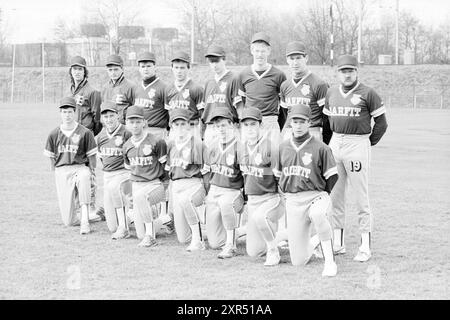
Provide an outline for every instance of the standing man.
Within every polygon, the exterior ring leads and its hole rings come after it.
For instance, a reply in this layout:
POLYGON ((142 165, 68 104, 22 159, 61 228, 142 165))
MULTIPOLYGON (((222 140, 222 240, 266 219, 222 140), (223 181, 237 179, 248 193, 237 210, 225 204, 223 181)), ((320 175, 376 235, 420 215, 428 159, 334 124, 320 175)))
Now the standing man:
POLYGON ((169 122, 169 116, 168 112, 165 108, 164 99, 164 93, 166 86, 156 75, 155 66, 156 62, 155 55, 150 52, 144 52, 138 56, 138 60, 139 72, 141 76, 141 84, 136 87, 134 105, 141 107, 144 111, 144 117, 147 122, 147 126, 146 130, 156 136, 165 139, 168 134, 167 130, 169 122))
POLYGON ((181 51, 176 53, 175 53, 171 61, 172 63, 172 71, 175 79, 174 82, 167 86, 165 94, 165 99, 166 109, 170 111, 174 109, 180 108, 189 110, 191 115, 190 121, 190 125, 197 137, 200 137, 200 130, 201 122, 200 124, 203 108, 203 89, 189 78, 190 58, 187 53, 181 51))
POLYGON ((71 97, 67 97, 62 99, 59 105, 60 113, 62 121, 61 125, 52 131, 49 135, 47 139, 44 155, 50 158, 51 162, 51 168, 55 171, 56 187, 61 216, 65 226, 73 226, 80 223, 80 234, 87 234, 90 232, 89 219, 89 215, 91 199, 90 182, 91 171, 95 169, 97 148, 93 133, 89 130, 75 121, 77 105, 75 100, 71 97), (77 217, 75 209, 77 200, 81 206, 81 217, 77 217))
POLYGON ((328 117, 333 134, 329 145, 332 150, 337 163, 339 179, 331 195, 332 202, 331 219, 334 230, 334 249, 336 254, 345 254, 344 231, 346 204, 347 197, 352 194, 355 199, 359 223, 359 230, 361 237, 361 244, 358 252, 354 259, 356 261, 364 262, 370 259, 371 255, 370 240, 372 229, 372 214, 369 203, 368 186, 371 147, 378 143, 387 129, 387 123, 385 114, 386 110, 380 97, 373 89, 359 82, 357 70, 358 66, 356 57, 349 55, 341 55, 337 61, 337 68, 340 85, 330 88, 327 94, 323 111, 328 117), (371 122, 373 118, 375 123, 372 129, 371 122))
POLYGON ((134 104, 135 93, 136 87, 134 83, 125 78, 124 74, 122 58, 118 55, 111 55, 107 58, 106 65, 107 71, 109 79, 108 83, 103 87, 101 96, 103 101, 109 100, 116 103, 118 108, 119 119, 122 124, 125 124, 126 109, 130 106, 134 104))
POLYGON ((279 97, 281 84, 286 80, 286 76, 282 71, 268 63, 268 57, 271 51, 270 40, 269 36, 262 31, 253 35, 251 43, 251 53, 253 57, 253 64, 240 72, 238 79, 238 94, 234 98, 234 104, 238 110, 244 107, 255 107, 261 110, 263 118, 262 123, 264 129, 268 131, 272 130, 280 132, 280 124, 278 123, 279 109, 279 97))
POLYGON ((203 129, 205 127, 204 136, 205 143, 208 145, 215 135, 213 125, 211 122, 211 115, 215 108, 220 107, 228 108, 233 117, 233 122, 237 123, 238 119, 236 109, 233 104, 233 98, 237 93, 236 83, 234 74, 226 68, 225 59, 225 50, 220 46, 213 45, 209 47, 205 56, 211 69, 214 73, 214 79, 211 79, 206 82, 204 92, 204 110, 202 116, 203 129))
POLYGON ((334 259, 332 243, 332 229, 327 217, 327 210, 330 205, 330 193, 337 180, 337 168, 330 148, 321 141, 309 133, 312 115, 310 107, 306 105, 293 105, 290 110, 288 116, 292 129, 292 134, 290 138, 283 141, 280 146, 278 175, 280 179, 279 184, 286 197, 286 211, 288 224, 287 229, 288 233, 289 249, 292 265, 299 265, 306 264, 312 254, 313 249, 310 245, 310 227, 313 222, 319 238, 325 261, 322 276, 335 276, 337 272, 337 267, 334 259))
MULTIPOLYGON (((69 72, 71 80, 70 95, 75 99, 77 106, 76 117, 76 121, 90 130, 96 136, 101 131, 102 127, 100 120, 100 113, 101 95, 99 91, 92 88, 88 82, 88 71, 86 61, 82 56, 76 56, 71 59, 71 62, 69 72)), ((91 215, 97 217, 95 218, 104 220, 103 207, 96 208, 96 198, 97 188, 95 168, 91 173, 91 215)))
MULTIPOLYGON (((281 86, 280 93, 282 112, 287 114, 291 106, 301 104, 308 105, 311 109, 311 120, 310 133, 318 139, 328 143, 331 136, 325 127, 325 137, 322 139, 323 125, 323 118, 326 118, 322 112, 328 87, 327 83, 309 70, 307 65, 308 59, 308 55, 304 44, 297 41, 289 42, 286 48, 286 57, 289 68, 292 74, 290 78, 284 81, 281 86)), ((290 138, 292 130, 288 121, 284 126, 282 138, 290 138)))

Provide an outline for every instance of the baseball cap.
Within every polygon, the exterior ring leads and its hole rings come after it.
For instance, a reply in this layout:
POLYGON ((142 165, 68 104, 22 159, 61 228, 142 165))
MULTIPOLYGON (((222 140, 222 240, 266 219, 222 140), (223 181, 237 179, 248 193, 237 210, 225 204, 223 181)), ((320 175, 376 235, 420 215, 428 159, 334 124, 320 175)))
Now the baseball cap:
POLYGON ((107 100, 103 102, 102 102, 100 107, 101 111, 101 114, 107 111, 112 111, 117 113, 118 112, 116 103, 115 103, 111 101, 107 100))
POLYGON ((118 55, 109 55, 106 61, 106 66, 111 65, 116 65, 121 67, 123 66, 123 62, 122 58, 118 55))
POLYGON ((126 114, 126 119, 137 118, 144 119, 144 112, 143 108, 136 106, 133 105, 128 108, 126 114))
POLYGON ((289 42, 286 47, 286 56, 288 56, 294 54, 299 54, 306 55, 306 46, 302 43, 298 41, 291 41, 293 42, 289 42))
POLYGON ((337 70, 346 69, 357 69, 358 67, 358 62, 356 57, 351 55, 342 55, 338 57, 337 62, 337 70))
POLYGON ((176 120, 178 119, 182 119, 188 121, 190 120, 191 116, 191 115, 189 111, 190 110, 178 108, 176 109, 171 110, 170 115, 170 121, 171 123, 176 120))
POLYGON ((144 61, 150 61, 154 63, 156 62, 156 60, 155 55, 151 52, 143 52, 138 56, 137 63, 144 61))
POLYGON ((233 121, 233 117, 231 113, 228 108, 224 107, 216 107, 212 112, 210 119, 211 122, 213 122, 218 118, 225 118, 230 120, 233 121))
POLYGON ((262 115, 261 111, 257 108, 253 107, 244 107, 243 110, 242 115, 240 120, 241 122, 247 119, 252 119, 258 121, 262 121, 262 115))
POLYGON ((71 59, 70 63, 70 67, 77 66, 86 67, 86 61, 83 57, 79 56, 75 56, 71 59))
POLYGON ((175 60, 180 60, 185 62, 190 63, 190 58, 189 54, 183 51, 177 51, 173 56, 171 60, 173 62, 175 60))
POLYGON ((70 107, 76 109, 76 102, 74 98, 72 97, 65 97, 61 99, 59 104, 59 108, 70 107))
POLYGON ((266 44, 270 46, 270 38, 266 33, 262 32, 257 32, 259 33, 255 33, 252 38, 251 43, 257 42, 258 41, 262 41, 266 43, 266 44))
POLYGON ((209 47, 206 54, 205 53, 205 57, 211 56, 218 57, 224 57, 225 55, 225 51, 223 47, 215 45, 213 45, 209 47))
POLYGON ((304 119, 309 120, 311 116, 311 110, 309 106, 307 105, 301 104, 297 104, 299 105, 293 105, 290 109, 288 115, 289 118, 291 119, 296 118, 300 118, 304 119))

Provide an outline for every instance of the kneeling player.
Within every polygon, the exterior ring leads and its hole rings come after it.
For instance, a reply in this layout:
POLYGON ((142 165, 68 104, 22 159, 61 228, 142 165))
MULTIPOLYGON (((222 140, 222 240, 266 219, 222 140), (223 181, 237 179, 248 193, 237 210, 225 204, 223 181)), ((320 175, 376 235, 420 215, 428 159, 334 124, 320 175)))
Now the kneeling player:
POLYGON ((285 193, 286 201, 287 225, 290 256, 293 265, 306 264, 312 254, 312 249, 310 245, 310 226, 312 221, 320 240, 321 246, 325 260, 322 276, 336 276, 337 268, 334 258, 332 246, 332 230, 326 215, 331 200, 329 194, 337 180, 337 168, 330 148, 308 132, 310 123, 311 111, 307 105, 293 105, 288 116, 293 131, 291 138, 281 142, 279 154, 279 182, 281 190, 285 193))
POLYGON ((176 109, 171 112, 170 120, 173 139, 168 142, 168 156, 166 168, 169 172, 169 176, 171 180, 171 196, 174 218, 175 229, 179 242, 185 243, 191 239, 191 243, 186 250, 189 251, 204 250, 205 246, 203 242, 199 217, 198 207, 202 205, 204 201, 206 193, 203 183, 202 175, 201 171, 203 163, 203 155, 204 149, 202 141, 194 136, 191 132, 189 121, 190 117, 189 111, 184 109, 176 109))
POLYGON ((117 107, 114 102, 106 101, 101 104, 101 120, 104 126, 102 130, 97 137, 98 149, 103 166, 104 176, 104 205, 107 225, 109 230, 113 233, 111 238, 115 240, 129 237, 128 225, 126 221, 125 210, 126 196, 124 192, 126 185, 129 181, 129 171, 125 169, 124 164, 123 152, 122 148, 125 142, 131 137, 131 133, 119 122, 119 117, 117 107))
POLYGON ((138 246, 145 247, 149 247, 157 245, 155 238, 156 229, 160 203, 165 201, 165 191, 161 180, 164 176, 164 166, 167 157, 166 150, 166 144, 164 140, 155 138, 151 133, 144 131, 146 125, 143 109, 136 106, 132 106, 127 109, 126 118, 127 129, 132 133, 132 137, 123 145, 123 151, 125 166, 130 168, 131 173, 129 178, 132 182, 132 188, 133 210, 135 217, 134 221, 138 238, 143 239, 138 246))
POLYGON ((244 187, 245 192, 248 196, 248 212, 247 235, 246 243, 247 253, 251 256, 260 256, 267 252, 265 265, 270 266, 277 265, 280 260, 280 256, 277 245, 276 235, 278 227, 278 222, 284 212, 284 202, 281 196, 277 191, 277 183, 273 169, 277 169, 278 151, 278 146, 272 143, 267 134, 262 134, 261 129, 262 115, 259 109, 253 107, 243 108, 241 120, 241 128, 245 143, 243 149, 240 153, 239 160, 240 166, 243 173, 245 182, 244 187))
POLYGON ((232 257, 236 254, 235 236, 236 238, 235 230, 239 225, 240 217, 242 212, 244 200, 241 190, 243 186, 243 178, 241 174, 237 157, 237 152, 240 147, 234 133, 233 117, 227 108, 218 107, 214 110, 211 116, 211 120, 214 124, 218 137, 217 141, 212 146, 208 146, 207 152, 205 158, 205 171, 210 171, 210 187, 206 201, 206 228, 209 246, 214 249, 222 247, 222 251, 217 257, 223 259, 232 257))
POLYGON ((44 155, 50 157, 52 168, 55 172, 56 186, 61 216, 64 224, 67 226, 73 226, 80 223, 80 234, 86 234, 90 232, 89 219, 89 209, 91 201, 91 170, 95 170, 97 148, 93 134, 90 130, 79 124, 75 121, 76 101, 71 97, 67 97, 62 99, 59 105, 62 122, 60 126, 53 130, 48 137, 44 153, 44 155), (81 220, 75 213, 77 199, 81 207, 81 220), (78 199, 75 198, 78 192, 78 199))

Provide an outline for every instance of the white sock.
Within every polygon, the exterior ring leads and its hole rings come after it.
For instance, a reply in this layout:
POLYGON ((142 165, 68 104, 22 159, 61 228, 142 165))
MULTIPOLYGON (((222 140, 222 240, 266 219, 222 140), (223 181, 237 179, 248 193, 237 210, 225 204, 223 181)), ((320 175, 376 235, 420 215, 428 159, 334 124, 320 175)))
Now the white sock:
POLYGON ((124 208, 117 208, 116 211, 117 216, 118 220, 118 227, 122 229, 128 229, 128 226, 126 222, 126 218, 124 208))
POLYGON ((320 240, 317 234, 316 234, 310 238, 310 241, 308 247, 308 253, 311 254, 312 254, 315 248, 320 244, 320 240))
POLYGON ((82 205, 81 206, 81 222, 82 224, 89 223, 89 205, 85 204, 84 204, 82 205))
POLYGON ((278 242, 276 238, 274 240, 270 241, 266 241, 267 249, 268 251, 271 250, 277 249, 278 250, 277 248, 278 242))
POLYGON ((234 229, 232 230, 226 230, 226 244, 229 245, 234 245, 234 239, 235 233, 234 229))
POLYGON ((325 261, 325 263, 330 263, 334 261, 334 257, 333 253, 332 244, 331 240, 327 240, 325 241, 321 241, 321 244, 324 257, 325 261))
POLYGON ((333 234, 333 241, 336 247, 337 246, 344 246, 344 230, 342 229, 334 229, 333 234))
POLYGON ((149 222, 151 223, 144 223, 145 227, 145 235, 148 236, 148 235, 154 237, 155 237, 154 235, 154 231, 153 222, 149 222))
POLYGON ((200 232, 200 226, 197 222, 197 224, 190 225, 190 227, 192 235, 191 242, 197 242, 201 241, 200 232))
POLYGON ((361 236, 361 244, 360 248, 362 251, 369 252, 370 250, 370 233, 362 233, 361 236))

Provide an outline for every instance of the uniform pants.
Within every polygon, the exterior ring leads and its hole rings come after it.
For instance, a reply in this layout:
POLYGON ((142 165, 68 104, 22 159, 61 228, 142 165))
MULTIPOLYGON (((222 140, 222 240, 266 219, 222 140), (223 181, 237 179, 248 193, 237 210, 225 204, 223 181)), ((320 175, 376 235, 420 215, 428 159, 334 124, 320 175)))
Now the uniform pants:
POLYGON ((330 197, 325 191, 306 191, 297 193, 286 193, 286 209, 288 221, 288 238, 291 261, 293 265, 301 265, 306 262, 310 254, 308 250, 310 239, 310 228, 311 222, 313 222, 320 241, 326 241, 332 239, 332 230, 327 217, 327 210, 330 205, 330 197))
POLYGON ((369 135, 346 135, 334 133, 329 144, 335 158, 339 177, 337 182, 332 191, 331 196, 332 203, 331 212, 331 221, 334 229, 344 229, 345 223, 345 219, 346 203, 350 195, 353 195, 359 222, 359 231, 362 233, 367 233, 372 231, 372 217, 369 203, 368 186, 370 162, 371 145, 370 144, 369 135))
POLYGON ((248 195, 248 216, 247 229, 246 248, 248 256, 262 256, 267 250, 266 242, 272 241, 275 239, 278 227, 278 221, 284 213, 284 203, 279 193, 268 193, 261 195, 248 195))
POLYGON ((94 168, 93 170, 91 170, 90 182, 91 194, 91 200, 90 204, 92 208, 95 208, 96 206, 96 202, 97 196, 96 198, 97 192, 97 187, 96 176, 96 172, 94 168))
POLYGON ((212 184, 205 202, 206 206, 206 229, 209 246, 214 249, 219 248, 225 244, 226 240, 226 230, 233 230, 239 225, 238 220, 243 207, 244 200, 240 190, 220 187, 212 184))
POLYGON ((126 202, 125 185, 129 180, 130 174, 128 170, 123 169, 110 172, 104 172, 104 205, 106 222, 109 230, 112 232, 116 232, 118 225, 118 221, 116 211, 116 209, 123 208, 126 206, 126 202))
POLYGON ((155 219, 156 219, 159 213, 159 204, 165 200, 165 193, 163 185, 159 179, 154 179, 156 180, 145 182, 140 182, 132 181, 132 187, 133 209, 135 216, 135 225, 137 237, 141 239, 145 236, 145 223, 151 223, 155 219))
POLYGON ((171 190, 173 193, 171 197, 172 199, 176 199, 173 204, 174 223, 177 236, 179 243, 187 243, 191 238, 191 232, 190 225, 198 225, 199 219, 198 207, 203 204, 206 193, 201 178, 187 178, 185 179, 179 179, 172 181, 172 186, 171 190))
POLYGON ((76 202, 75 195, 78 194, 78 201, 80 205, 90 205, 91 201, 91 170, 84 163, 79 165, 67 165, 55 168, 55 177, 57 193, 61 216, 64 225, 71 226, 78 224, 80 220, 75 213, 76 209, 76 202))

